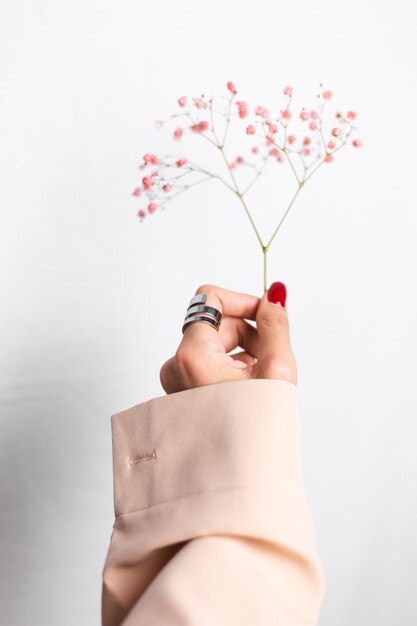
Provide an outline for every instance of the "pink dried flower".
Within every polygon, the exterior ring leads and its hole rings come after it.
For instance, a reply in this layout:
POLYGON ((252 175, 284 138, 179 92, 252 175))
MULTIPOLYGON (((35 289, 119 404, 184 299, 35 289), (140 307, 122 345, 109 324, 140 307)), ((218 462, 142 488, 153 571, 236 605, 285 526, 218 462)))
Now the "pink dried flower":
POLYGON ((207 106, 204 102, 204 101, 198 98, 197 97, 194 101, 194 105, 199 109, 207 108, 207 106))
POLYGON ((237 91, 232 81, 228 81, 227 84, 227 88, 233 95, 237 94, 237 91))
MULTIPOLYGON (((211 166, 200 165, 197 161, 190 166, 187 153, 185 158, 167 155, 158 157, 148 152, 138 169, 143 170, 143 185, 133 191, 134 196, 148 195, 148 205, 138 212, 138 216, 142 221, 148 213, 154 212, 183 191, 213 178, 235 193, 247 212, 246 193, 257 181, 271 161, 286 162, 298 182, 293 194, 289 199, 287 207, 282 216, 286 216, 300 190, 323 162, 331 163, 336 150, 348 144, 358 148, 363 145, 361 140, 349 138, 355 126, 349 122, 356 119, 355 111, 348 111, 346 117, 340 113, 336 114, 338 127, 332 129, 323 150, 321 146, 323 136, 317 136, 323 129, 322 117, 326 113, 325 101, 333 99, 333 94, 321 84, 319 89, 317 110, 311 110, 304 107, 298 109, 296 115, 291 106, 293 90, 290 86, 283 87, 285 102, 278 115, 270 116, 267 108, 260 105, 253 107, 243 100, 236 101, 234 97, 238 91, 230 80, 226 85, 231 95, 227 98, 218 95, 219 107, 216 100, 201 93, 199 97, 183 96, 178 99, 178 105, 186 110, 173 115, 164 122, 158 122, 158 126, 165 125, 169 120, 186 115, 193 104, 196 109, 211 109, 211 116, 197 114, 197 119, 177 127, 174 120, 172 131, 174 139, 179 139, 192 132, 198 134, 210 130, 210 136, 204 137, 221 152, 221 162, 226 161, 228 174, 242 164, 241 181, 233 177, 232 185, 228 177, 211 170, 211 166), (236 124, 237 130, 257 138, 260 134, 258 128, 259 120, 266 135, 254 146, 250 140, 247 152, 237 156, 230 163, 225 154, 230 154, 229 143, 233 143, 229 125, 236 123, 236 118, 245 119, 250 113, 260 117, 249 119, 245 125, 236 124), (299 116, 307 127, 301 134, 291 126, 292 119, 299 116), (175 176, 165 178, 164 171, 175 166, 180 169, 175 176), (218 134, 217 117, 223 117, 222 130, 218 134), (284 137, 279 136, 281 128, 285 129, 284 137), (199 116, 208 119, 199 121, 199 116)), ((266 289, 266 257, 264 257, 264 285, 266 289)), ((283 218, 280 219, 271 241, 280 228, 283 218)), ((267 248, 262 244, 264 255, 267 248)), ((260 237, 252 220, 255 231, 260 237)))
POLYGON ((152 187, 154 183, 153 179, 149 176, 145 176, 142 180, 143 185, 145 190, 150 190, 152 187))
POLYGON ((201 121, 191 126, 191 130, 194 132, 201 132, 206 131, 209 125, 207 121, 201 121))
POLYGON ((154 155, 150 153, 148 153, 143 156, 143 159, 146 164, 158 164, 159 162, 158 158, 154 155))
POLYGON ((264 118, 268 118, 269 116, 269 110, 259 105, 255 107, 255 115, 260 116, 264 118))
POLYGON ((248 106, 246 102, 242 101, 237 101, 236 104, 238 108, 239 117, 242 119, 243 119, 247 116, 248 110, 248 106))
POLYGON ((174 132, 173 135, 174 139, 178 140, 181 139, 181 138, 183 134, 183 130, 181 127, 177 127, 174 132))

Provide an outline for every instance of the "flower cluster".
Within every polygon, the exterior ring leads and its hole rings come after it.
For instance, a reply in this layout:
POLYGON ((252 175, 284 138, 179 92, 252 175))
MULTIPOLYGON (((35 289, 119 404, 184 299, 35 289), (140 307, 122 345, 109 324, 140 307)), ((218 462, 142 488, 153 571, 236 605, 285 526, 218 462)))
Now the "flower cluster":
POLYGON ((233 82, 229 81, 226 85, 228 96, 182 96, 177 99, 178 111, 166 120, 155 122, 158 128, 173 124, 171 133, 175 142, 182 143, 186 135, 198 135, 218 149, 223 157, 227 179, 184 157, 146 153, 139 168, 143 174, 141 182, 132 193, 136 197, 145 198, 145 207, 138 209, 138 216, 142 222, 147 214, 151 214, 181 193, 190 188, 211 179, 217 179, 238 196, 242 203, 246 194, 259 178, 269 163, 287 163, 295 176, 299 190, 316 170, 324 163, 334 162, 335 155, 343 146, 350 145, 357 148, 362 146, 362 140, 351 137, 356 129, 355 125, 357 113, 349 109, 345 114, 337 110, 327 132, 324 126, 325 105, 333 99, 333 92, 320 86, 316 106, 295 111, 293 105, 293 88, 287 85, 282 91, 284 98, 282 107, 274 113, 260 103, 251 108, 246 101, 237 98, 237 90, 233 82), (229 135, 229 126, 236 121, 241 132, 248 140, 247 153, 240 153, 229 159, 225 151, 226 140, 229 135), (251 177, 244 188, 240 188, 234 174, 234 170, 246 166, 251 177), (219 129, 219 118, 223 118, 223 126, 219 129), (297 121, 299 126, 297 132, 294 127, 297 121))

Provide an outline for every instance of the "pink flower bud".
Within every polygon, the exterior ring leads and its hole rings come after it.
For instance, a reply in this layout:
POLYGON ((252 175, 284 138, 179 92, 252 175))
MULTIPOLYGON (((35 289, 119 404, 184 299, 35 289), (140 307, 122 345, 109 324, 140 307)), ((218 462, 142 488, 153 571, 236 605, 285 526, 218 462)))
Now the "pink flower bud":
POLYGON ((309 129, 312 130, 316 130, 318 127, 316 123, 317 122, 311 121, 309 124, 309 129))
POLYGON ((276 125, 271 123, 269 125, 269 130, 270 134, 276 134, 278 131, 278 129, 276 125))
POLYGON ((269 110, 259 105, 255 108, 255 115, 260 116, 264 118, 268 118, 269 116, 269 110))
POLYGON ((331 131, 331 135, 335 137, 339 137, 341 133, 341 132, 340 128, 333 128, 331 131))
POLYGON ((194 132, 201 132, 207 130, 208 126, 208 122, 206 121, 201 121, 191 126, 191 130, 194 132))
POLYGON ((323 99, 329 100, 331 99, 333 94, 332 91, 328 90, 327 91, 323 91, 323 95, 322 93, 323 99))
POLYGON ((285 109, 282 113, 282 118, 288 120, 292 119, 291 118, 291 111, 289 109, 285 109))
POLYGON ((291 145, 296 141, 296 137, 293 135, 288 135, 287 140, 290 145, 291 145))
POLYGON ((253 125, 249 125, 246 129, 246 133, 250 135, 254 135, 256 132, 256 130, 254 126, 253 125))
POLYGON ((141 217, 141 222, 146 216, 146 214, 144 210, 142 209, 140 209, 137 214, 140 219, 141 217))
POLYGON ((133 192, 132 196, 139 197, 141 194, 141 190, 140 188, 136 188, 133 192))
POLYGON ((319 115, 317 111, 313 110, 311 112, 310 110, 309 117, 312 119, 318 119, 319 117, 319 115))
POLYGON ((327 144, 327 148, 330 150, 332 150, 336 147, 336 143, 333 141, 329 141, 327 144))
POLYGON ((246 102, 241 101, 237 101, 236 104, 238 108, 239 117, 242 119, 243 119, 247 116, 248 110, 248 106, 246 102))
POLYGON ((181 138, 183 134, 183 129, 179 127, 177 127, 174 132, 173 135, 174 139, 178 140, 181 139, 181 138))
POLYGON ((328 154, 327 153, 325 159, 324 157, 324 162, 331 163, 329 162, 333 162, 334 158, 332 155, 328 154))
POLYGON ((150 153, 148 153, 143 156, 143 159, 146 164, 158 164, 159 162, 158 158, 154 155, 150 153))
POLYGON ((227 84, 227 88, 234 96, 237 92, 237 91, 232 81, 228 81, 227 84))
POLYGON ((148 212, 152 214, 153 213, 154 213, 157 208, 157 204, 153 202, 152 202, 148 204, 148 212))
POLYGON ((176 166, 179 168, 184 166, 187 162, 185 159, 178 159, 176 162, 176 166))
POLYGON ((310 153, 310 149, 306 147, 305 147, 301 150, 301 154, 304 156, 308 156, 310 153))
POLYGON ((352 141, 352 145, 357 148, 363 146, 363 144, 362 140, 358 139, 355 139, 352 141))
POLYGON ((245 161, 244 160, 241 156, 237 156, 236 158, 236 162, 237 164, 241 164, 245 161))
POLYGON ((276 148, 271 148, 269 151, 269 155, 272 156, 278 157, 279 153, 278 149, 276 148))
POLYGON ((283 91, 284 94, 290 96, 291 96, 293 92, 293 88, 290 86, 286 86, 283 91))
POLYGON ((197 109, 200 109, 207 108, 207 107, 203 100, 197 98, 197 99, 194 100, 194 104, 197 109))
POLYGON ((143 185, 145 190, 150 190, 152 187, 154 183, 154 182, 150 176, 145 176, 142 180, 143 185))
POLYGON ((165 184, 164 184, 162 188, 165 193, 168 193, 171 189, 171 185, 167 183, 165 184))
POLYGON ((187 97, 185 96, 183 96, 178 99, 178 105, 181 107, 185 107, 187 102, 187 97))
POLYGON ((305 136, 303 140, 303 145, 309 145, 311 143, 311 139, 307 136, 305 136))
POLYGON ((356 119, 357 115, 357 113, 353 111, 348 111, 347 116, 348 119, 352 121, 356 119))
POLYGON ((301 120, 305 121, 308 120, 309 116, 308 112, 304 110, 300 112, 300 116, 301 120))
POLYGON ((257 154, 259 151, 258 147, 255 146, 251 148, 251 151, 253 154, 257 154))

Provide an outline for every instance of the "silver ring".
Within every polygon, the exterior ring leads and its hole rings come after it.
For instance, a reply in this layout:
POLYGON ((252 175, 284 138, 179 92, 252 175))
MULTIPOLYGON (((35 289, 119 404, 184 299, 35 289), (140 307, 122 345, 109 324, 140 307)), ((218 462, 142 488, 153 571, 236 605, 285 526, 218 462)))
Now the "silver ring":
POLYGON ((222 317, 222 313, 216 308, 211 306, 205 305, 207 298, 207 294, 197 294, 191 298, 184 321, 182 328, 182 333, 184 333, 186 327, 195 322, 199 322, 208 323, 218 331, 222 317))

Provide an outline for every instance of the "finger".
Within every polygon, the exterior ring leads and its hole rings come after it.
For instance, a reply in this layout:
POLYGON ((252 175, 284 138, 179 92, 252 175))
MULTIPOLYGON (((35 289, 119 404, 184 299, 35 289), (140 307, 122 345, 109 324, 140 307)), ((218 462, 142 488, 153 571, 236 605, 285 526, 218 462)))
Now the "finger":
POLYGON ((240 347, 253 356, 257 356, 259 349, 259 343, 258 334, 256 328, 241 318, 229 317, 222 318, 222 321, 218 333, 219 338, 224 346, 225 352, 229 352, 235 348, 240 347))
POLYGON ((201 285, 197 290, 195 294, 204 293, 208 293, 207 304, 210 306, 215 306, 219 309, 223 316, 231 316, 255 320, 256 318, 256 312, 260 301, 259 297, 249 294, 230 290, 214 285, 201 285), (208 302, 209 298, 214 304, 208 302))
MULTIPOLYGON (((230 290, 215 285, 205 284, 196 289, 196 294, 207 294, 207 299, 205 305, 217 308, 223 316, 231 316, 255 320, 256 318, 256 312, 260 301, 259 297, 244 293, 230 290)), ((211 324, 203 322, 196 322, 188 325, 184 331, 184 337, 187 341, 189 339, 195 342, 210 343, 215 345, 216 341, 213 334, 213 328, 210 328, 211 324)))
POLYGON ((229 356, 236 362, 242 362, 247 365, 250 366, 254 365, 257 361, 256 357, 253 356, 245 351, 242 351, 229 356))
POLYGON ((261 359, 266 355, 277 355, 291 350, 290 342, 288 316, 285 307, 286 290, 283 283, 275 283, 276 289, 279 299, 276 303, 268 301, 267 291, 262 296, 257 312, 256 321, 259 340, 259 355, 261 359))

